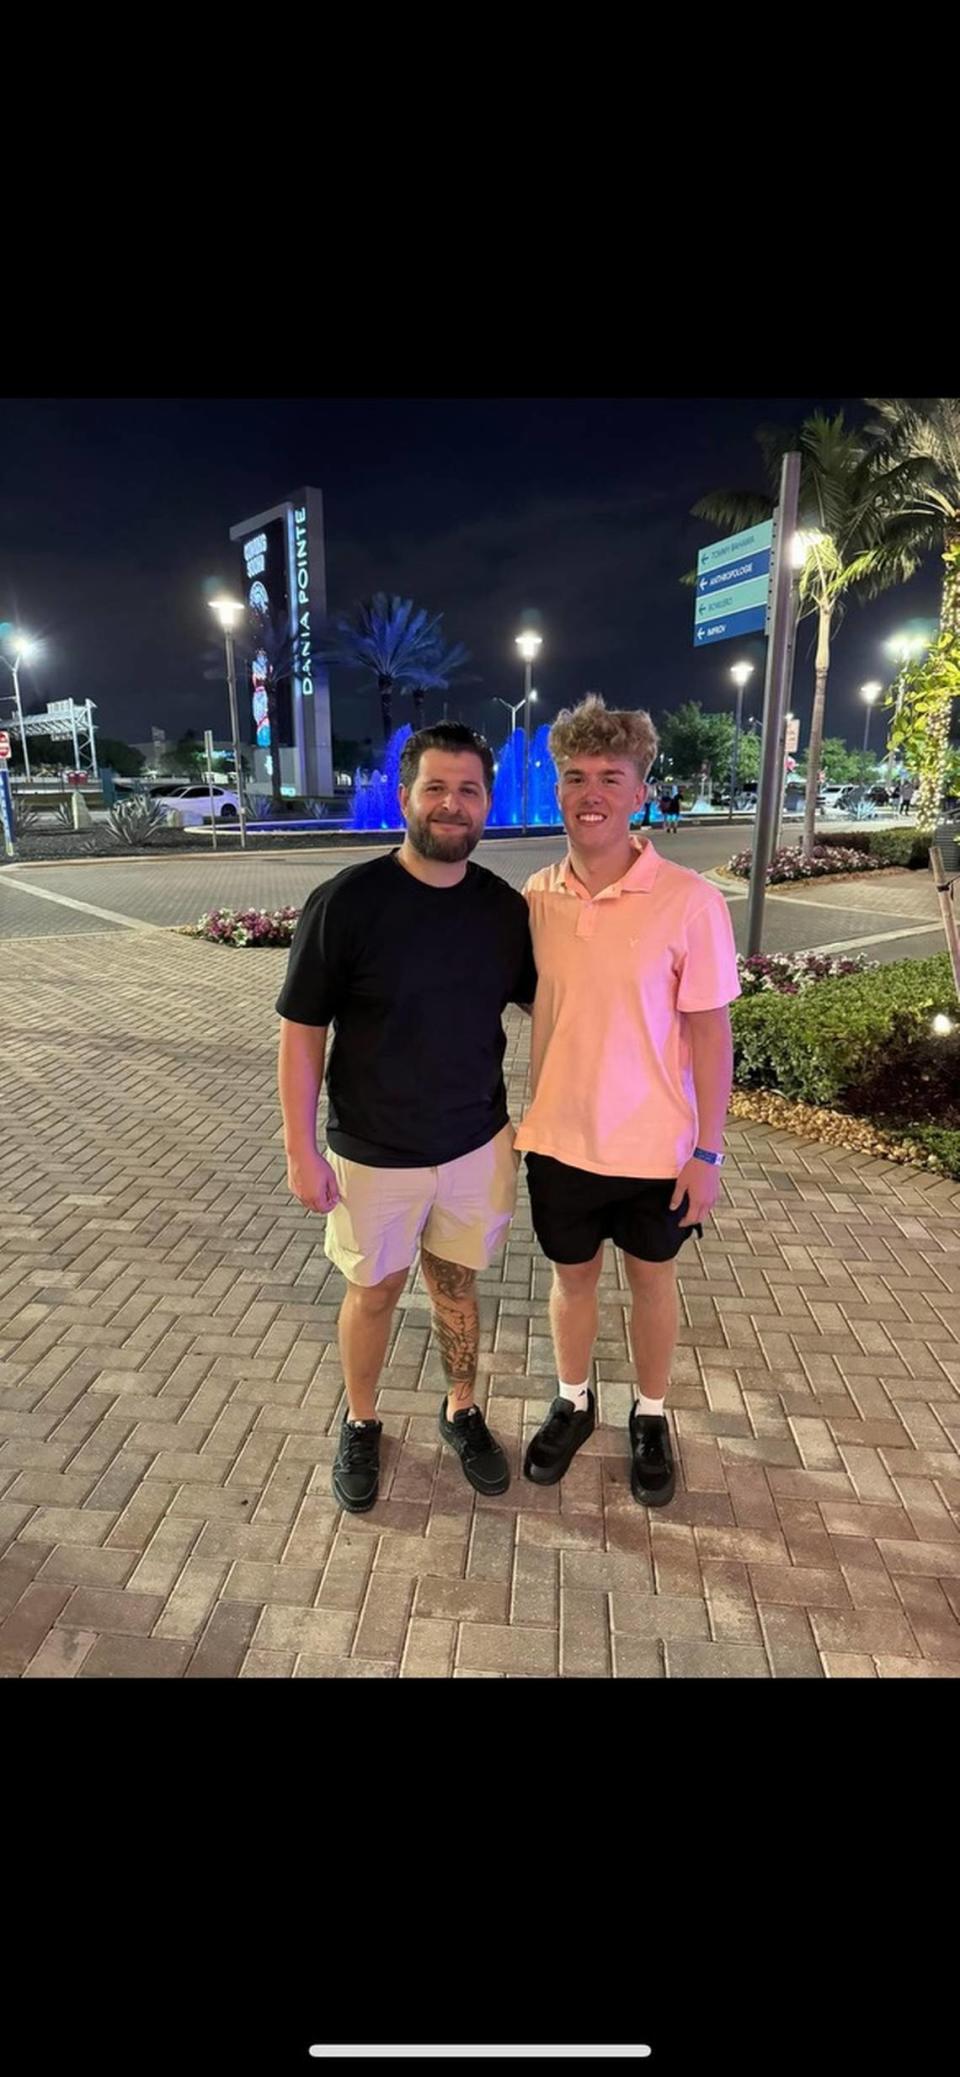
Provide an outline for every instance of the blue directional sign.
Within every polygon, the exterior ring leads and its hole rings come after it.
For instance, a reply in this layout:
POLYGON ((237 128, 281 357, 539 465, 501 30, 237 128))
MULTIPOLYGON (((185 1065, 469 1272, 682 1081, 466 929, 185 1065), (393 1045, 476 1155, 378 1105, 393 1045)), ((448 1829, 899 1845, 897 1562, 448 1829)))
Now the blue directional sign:
POLYGON ((738 637, 755 632, 763 632, 766 626, 767 608, 763 605, 729 614, 720 619, 703 623, 696 627, 694 638, 695 645, 700 646, 719 640, 738 637))
POLYGON ((739 582, 752 581, 769 573, 771 551, 769 549, 714 569, 705 574, 698 574, 696 589, 698 600, 715 591, 739 582))
POLYGON ((773 524, 771 520, 744 530, 701 551, 698 557, 694 634, 695 646, 765 630, 767 616, 773 524))

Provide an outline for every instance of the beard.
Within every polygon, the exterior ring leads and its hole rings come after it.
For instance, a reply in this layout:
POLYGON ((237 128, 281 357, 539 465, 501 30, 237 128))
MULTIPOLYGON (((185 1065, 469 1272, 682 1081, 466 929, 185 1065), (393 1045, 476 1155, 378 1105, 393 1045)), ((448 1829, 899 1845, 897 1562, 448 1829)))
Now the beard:
POLYGON ((452 863, 466 859, 476 847, 483 833, 483 825, 478 829, 468 825, 439 825, 424 817, 415 817, 411 812, 406 821, 407 834, 412 847, 421 858, 452 863))

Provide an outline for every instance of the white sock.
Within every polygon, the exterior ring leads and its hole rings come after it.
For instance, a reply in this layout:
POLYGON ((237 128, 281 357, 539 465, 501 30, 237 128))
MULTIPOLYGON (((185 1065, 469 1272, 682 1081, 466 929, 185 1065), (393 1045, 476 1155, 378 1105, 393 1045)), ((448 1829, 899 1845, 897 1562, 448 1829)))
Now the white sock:
POLYGON ((636 1401, 636 1409, 639 1414, 647 1416, 664 1416, 664 1398, 655 1399, 639 1394, 636 1401))
POLYGON ((572 1404, 577 1412, 586 1413, 589 1408, 589 1378, 579 1385, 574 1385, 559 1381, 559 1395, 564 1399, 572 1404))

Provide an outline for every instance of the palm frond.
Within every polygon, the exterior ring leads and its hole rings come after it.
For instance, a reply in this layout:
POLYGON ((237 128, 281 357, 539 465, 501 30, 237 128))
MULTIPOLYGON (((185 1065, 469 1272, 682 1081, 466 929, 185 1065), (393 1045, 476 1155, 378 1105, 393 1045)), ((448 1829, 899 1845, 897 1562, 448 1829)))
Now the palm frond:
POLYGON ((691 507, 693 516, 715 525, 740 531, 752 525, 761 523, 772 515, 775 500, 771 497, 757 492, 731 489, 710 493, 691 507))
POLYGON ((921 487, 918 492, 924 510, 932 506, 951 520, 960 515, 960 398, 876 398, 864 400, 879 416, 867 429, 882 451, 898 460, 919 466, 921 487))
POLYGON ((411 600, 380 592, 358 603, 352 616, 341 615, 327 620, 312 641, 316 660, 366 672, 380 687, 413 690, 443 689, 453 671, 459 668, 467 654, 460 644, 445 653, 442 638, 442 614, 431 617, 425 609, 415 609, 411 600))

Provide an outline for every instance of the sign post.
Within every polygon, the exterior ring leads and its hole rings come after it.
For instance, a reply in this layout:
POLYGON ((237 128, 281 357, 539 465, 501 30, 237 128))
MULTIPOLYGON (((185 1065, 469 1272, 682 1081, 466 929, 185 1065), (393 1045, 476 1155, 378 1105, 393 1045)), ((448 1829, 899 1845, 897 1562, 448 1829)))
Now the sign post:
POLYGON ((10 756, 10 736, 4 731, 0 731, 0 841, 4 857, 11 862, 16 860, 16 826, 12 795, 7 767, 10 756))
POLYGON ((771 577, 773 521, 766 521, 706 547, 698 555, 693 642, 696 647, 765 630, 771 577))
POLYGON ((792 664, 793 596, 791 552, 796 529, 801 457, 795 451, 783 456, 775 541, 771 546, 772 572, 769 633, 765 678, 760 775, 749 886, 747 930, 747 956, 752 956, 761 950, 767 867, 776 831, 782 776, 781 738, 792 664))
POLYGON ((216 814, 213 789, 214 779, 212 761, 214 745, 212 732, 208 729, 204 731, 204 745, 206 764, 206 773, 209 792, 212 830, 212 847, 216 852, 217 846, 216 814))

